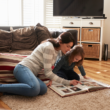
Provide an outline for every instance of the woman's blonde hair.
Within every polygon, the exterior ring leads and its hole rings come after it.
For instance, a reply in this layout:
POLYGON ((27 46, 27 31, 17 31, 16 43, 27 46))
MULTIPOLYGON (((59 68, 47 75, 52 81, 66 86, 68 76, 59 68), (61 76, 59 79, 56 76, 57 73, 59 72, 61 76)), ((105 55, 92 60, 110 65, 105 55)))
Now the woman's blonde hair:
POLYGON ((75 45, 70 51, 66 53, 66 56, 68 56, 68 61, 70 66, 71 65, 75 56, 79 55, 83 58, 77 62, 76 63, 77 66, 82 65, 84 58, 84 51, 82 46, 80 45, 75 45))

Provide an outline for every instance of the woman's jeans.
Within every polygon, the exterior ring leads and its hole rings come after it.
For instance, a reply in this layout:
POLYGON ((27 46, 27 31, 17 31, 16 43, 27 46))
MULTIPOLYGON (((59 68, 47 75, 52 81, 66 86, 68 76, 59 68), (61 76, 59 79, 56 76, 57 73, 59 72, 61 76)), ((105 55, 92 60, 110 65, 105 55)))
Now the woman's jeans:
POLYGON ((13 94, 27 96, 35 96, 45 94, 47 91, 47 87, 45 83, 43 82, 38 78, 34 75, 30 69, 22 65, 18 64, 15 68, 14 71, 14 75, 18 82, 19 83, 11 84, 0 84, 0 92, 8 93, 13 94))
POLYGON ((78 74, 72 70, 65 70, 61 68, 56 74, 60 77, 61 77, 68 80, 80 80, 80 78, 78 74))

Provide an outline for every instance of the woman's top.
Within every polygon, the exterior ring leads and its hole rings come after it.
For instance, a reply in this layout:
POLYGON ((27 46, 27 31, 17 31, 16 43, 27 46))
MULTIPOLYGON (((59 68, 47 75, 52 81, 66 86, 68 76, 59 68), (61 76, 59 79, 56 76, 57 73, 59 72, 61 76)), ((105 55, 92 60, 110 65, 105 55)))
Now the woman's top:
POLYGON ((57 56, 60 52, 61 54, 61 51, 56 51, 54 47, 53 48, 53 44, 49 42, 44 42, 46 43, 43 43, 37 46, 37 48, 35 48, 35 50, 31 53, 32 54, 22 60, 19 64, 23 65, 27 67, 37 76, 37 75, 41 70, 42 69, 44 68, 44 72, 45 76, 51 80, 52 80, 65 85, 69 85, 70 84, 70 80, 66 80, 62 78, 61 78, 52 72, 52 68, 51 68, 54 64, 57 58, 57 56))
MULTIPOLYGON (((57 73, 61 68, 65 70, 73 70, 73 69, 75 66, 75 62, 74 62, 70 65, 69 66, 68 57, 65 55, 64 55, 58 59, 55 64, 55 66, 53 70, 54 73, 57 73)), ((83 76, 87 75, 86 74, 82 65, 78 66, 78 67, 82 75, 83 76)))

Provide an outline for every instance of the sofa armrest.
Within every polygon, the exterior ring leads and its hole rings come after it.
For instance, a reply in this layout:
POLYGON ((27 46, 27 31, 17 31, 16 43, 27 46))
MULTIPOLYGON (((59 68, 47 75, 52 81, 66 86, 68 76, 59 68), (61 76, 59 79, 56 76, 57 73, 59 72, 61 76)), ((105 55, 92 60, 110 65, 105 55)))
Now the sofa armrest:
POLYGON ((10 26, 0 26, 0 30, 10 31, 10 26))

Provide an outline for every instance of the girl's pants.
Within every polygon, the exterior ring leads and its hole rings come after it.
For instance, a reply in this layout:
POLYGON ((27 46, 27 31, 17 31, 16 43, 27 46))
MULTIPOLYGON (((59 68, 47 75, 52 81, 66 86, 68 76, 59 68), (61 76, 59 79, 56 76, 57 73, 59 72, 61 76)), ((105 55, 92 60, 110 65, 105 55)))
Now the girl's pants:
POLYGON ((2 92, 12 94, 27 96, 35 96, 45 94, 47 91, 47 87, 45 83, 43 82, 38 78, 34 75, 30 69, 22 65, 18 64, 15 68, 14 71, 14 75, 17 80, 19 83, 9 84, 0 84, 0 92, 2 92))

